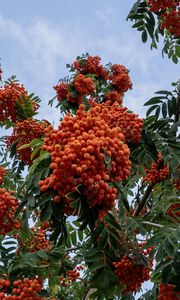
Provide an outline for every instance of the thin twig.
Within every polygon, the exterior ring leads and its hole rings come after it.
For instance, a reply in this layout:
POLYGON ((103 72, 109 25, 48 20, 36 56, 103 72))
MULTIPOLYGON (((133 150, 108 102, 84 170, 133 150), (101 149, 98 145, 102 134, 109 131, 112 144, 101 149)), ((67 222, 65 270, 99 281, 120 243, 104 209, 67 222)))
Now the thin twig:
POLYGON ((67 252, 75 251, 81 248, 81 246, 79 246, 75 247, 67 248, 66 251, 67 252))
POLYGON ((147 221, 143 221, 142 224, 145 224, 157 227, 161 228, 165 227, 163 225, 154 223, 152 222, 147 221))
POLYGON ((153 188, 153 184, 150 184, 147 188, 140 202, 139 203, 139 204, 135 210, 133 216, 138 216, 141 211, 145 205, 151 192, 153 188))
POLYGON ((93 288, 90 288, 88 291, 88 292, 85 297, 84 300, 90 300, 90 296, 95 292, 96 292, 97 289, 93 288))

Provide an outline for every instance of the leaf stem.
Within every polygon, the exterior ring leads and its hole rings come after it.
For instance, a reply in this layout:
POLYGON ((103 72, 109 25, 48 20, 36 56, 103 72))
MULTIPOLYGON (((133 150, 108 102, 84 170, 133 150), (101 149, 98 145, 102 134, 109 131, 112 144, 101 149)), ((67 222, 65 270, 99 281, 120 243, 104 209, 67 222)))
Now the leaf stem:
POLYGON ((157 227, 161 228, 165 227, 163 225, 154 223, 152 222, 147 221, 143 221, 142 224, 145 224, 157 227))
POLYGON ((79 246, 75 247, 67 248, 66 251, 67 252, 75 251, 81 248, 81 246, 79 246))

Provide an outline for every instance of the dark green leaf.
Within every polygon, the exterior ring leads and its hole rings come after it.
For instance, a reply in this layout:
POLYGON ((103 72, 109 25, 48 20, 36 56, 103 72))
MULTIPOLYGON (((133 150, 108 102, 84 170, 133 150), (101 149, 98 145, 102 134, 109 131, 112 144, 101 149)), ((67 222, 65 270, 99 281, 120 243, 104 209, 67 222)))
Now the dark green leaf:
POLYGON ((168 284, 169 280, 171 276, 172 266, 170 263, 169 265, 168 265, 163 269, 162 274, 162 281, 164 284, 168 284))
POLYGON ((165 102, 162 104, 162 114, 165 119, 167 115, 167 106, 165 102))
POLYGON ((142 33, 142 39, 143 43, 146 43, 148 37, 147 34, 146 30, 145 29, 142 33))
POLYGON ((163 270, 166 266, 170 265, 172 261, 171 259, 167 259, 167 260, 160 262, 156 267, 154 274, 157 273, 158 273, 163 270))
POLYGON ((144 104, 144 106, 153 105, 153 104, 162 103, 163 101, 159 99, 161 98, 158 97, 154 97, 152 98, 144 104))
POLYGON ((158 106, 159 105, 154 105, 150 107, 147 111, 146 116, 149 116, 153 110, 155 110, 158 106))
POLYGON ((43 222, 50 219, 50 218, 52 214, 52 205, 50 201, 46 206, 42 209, 40 217, 41 222, 43 222))

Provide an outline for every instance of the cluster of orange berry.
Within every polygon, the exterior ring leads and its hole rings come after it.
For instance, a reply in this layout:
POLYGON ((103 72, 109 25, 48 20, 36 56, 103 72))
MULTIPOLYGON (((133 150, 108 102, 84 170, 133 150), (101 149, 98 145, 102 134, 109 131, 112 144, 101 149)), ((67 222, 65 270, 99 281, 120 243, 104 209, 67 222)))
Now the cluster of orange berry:
POLYGON ((151 11, 155 13, 160 13, 161 28, 164 30, 165 29, 169 31, 169 33, 170 33, 176 37, 179 37, 180 35, 180 9, 179 4, 180 6, 180 1, 178 0, 148 0, 147 3, 147 4, 150 8, 151 11))
POLYGON ((122 96, 126 91, 132 87, 132 84, 127 70, 124 66, 117 64, 112 65, 107 71, 100 63, 100 58, 97 56, 87 56, 77 60, 73 63, 71 67, 71 71, 76 71, 73 81, 68 84, 63 82, 54 87, 57 93, 56 96, 59 101, 67 99, 70 102, 78 104, 78 105, 82 103, 83 96, 91 95, 96 103, 99 99, 97 99, 97 93, 95 94, 97 80, 99 80, 97 86, 97 91, 98 93, 101 88, 101 94, 103 94, 102 91, 101 86, 108 86, 107 90, 104 94, 104 101, 110 100, 111 101, 118 101, 121 105, 122 101, 122 96))
POLYGON ((47 221, 46 221, 42 223, 41 226, 41 230, 44 230, 45 232, 51 229, 51 226, 49 222, 47 221))
POLYGON ((86 95, 91 95, 94 91, 94 85, 93 80, 89 77, 84 76, 83 74, 80 74, 76 76, 70 85, 69 85, 65 83, 61 83, 54 87, 57 93, 57 98, 59 101, 67 99, 69 102, 78 104, 82 103, 83 96, 86 95), (72 95, 71 90, 73 90, 73 94, 72 95))
POLYGON ((14 220, 14 215, 16 210, 18 206, 18 202, 14 196, 13 197, 14 191, 12 191, 8 192, 5 188, 0 188, 0 217, 1 221, 0 226, 0 234, 5 235, 14 229, 19 229, 21 226, 18 220, 14 220))
POLYGON ((57 131, 51 126, 45 130, 46 133, 42 149, 51 153, 51 161, 50 168, 53 170, 51 175, 47 178, 39 182, 40 187, 43 192, 50 188, 58 193, 53 200, 57 202, 64 201, 68 206, 72 199, 65 197, 68 193, 76 191, 76 186, 81 185, 81 193, 87 199, 90 208, 96 205, 101 205, 104 211, 109 211, 113 206, 118 191, 107 183, 124 180, 129 176, 130 169, 129 150, 128 146, 123 142, 124 136, 119 128, 115 128, 111 129, 105 121, 99 115, 102 109, 98 106, 92 108, 86 112, 84 104, 81 104, 75 115, 66 114, 57 131))
POLYGON ((107 103, 99 104, 94 104, 92 101, 91 104, 93 106, 99 106, 101 110, 100 114, 99 114, 102 119, 106 121, 106 123, 111 127, 109 128, 114 128, 119 127, 122 131, 124 138, 125 143, 129 143, 130 142, 134 144, 137 144, 141 139, 141 134, 143 123, 143 119, 139 118, 138 115, 128 111, 129 110, 125 107, 120 107, 118 103, 118 102, 113 103, 112 105, 110 101, 105 102, 107 103))
POLYGON ((88 56, 74 61, 74 62, 71 67, 73 68, 71 69, 77 70, 79 73, 84 74, 93 74, 100 78, 105 79, 109 78, 108 77, 108 71, 104 68, 100 62, 101 62, 101 58, 98 56, 92 56, 88 55, 88 56))
MULTIPOLYGON (((0 87, 0 122, 4 122, 7 118, 8 119, 14 123, 18 121, 17 111, 16 106, 17 106, 17 102, 18 100, 21 104, 25 105, 27 97, 28 97, 27 91, 25 90, 24 86, 16 82, 12 82, 12 83, 4 85, 4 87, 0 87)), ((38 108, 37 104, 33 101, 32 102, 32 109, 34 112, 38 108)))
POLYGON ((113 266, 115 267, 115 274, 117 274, 119 282, 119 285, 125 284, 126 286, 124 293, 134 292, 140 289, 141 286, 143 282, 149 280, 150 276, 150 269, 153 265, 153 259, 149 260, 149 255, 153 249, 153 247, 149 247, 145 249, 141 249, 146 243, 146 242, 142 242, 138 244, 138 249, 148 260, 148 264, 149 268, 137 262, 137 258, 133 254, 131 259, 129 256, 122 256, 118 262, 113 262, 113 266))
POLYGON ((3 182, 4 176, 6 175, 6 171, 5 168, 0 166, 0 186, 3 182))
POLYGON ((94 91, 94 84, 92 79, 84 76, 83 74, 80 74, 76 76, 72 83, 79 95, 89 95, 93 93, 94 91))
POLYGON ((179 6, 180 1, 178 0, 179 1, 173 0, 148 0, 147 3, 147 4, 150 8, 151 11, 155 13, 159 12, 160 11, 164 11, 164 10, 176 7, 178 4, 179 6))
POLYGON ((118 64, 115 64, 111 66, 110 71, 109 77, 111 89, 116 91, 121 95, 123 95, 128 89, 132 88, 132 84, 129 76, 128 73, 127 69, 123 66, 118 64))
POLYGON ((149 280, 150 276, 149 275, 149 269, 143 265, 139 264, 134 260, 131 259, 127 256, 122 256, 118 262, 113 262, 113 266, 115 267, 115 273, 118 277, 119 283, 119 285, 125 284, 126 286, 124 291, 123 291, 125 294, 130 292, 134 292, 139 290, 143 282, 149 280))
POLYGON ((162 19, 161 28, 163 29, 167 29, 172 35, 176 37, 180 37, 180 6, 178 10, 174 9, 170 11, 166 12, 161 15, 161 21, 162 19))
POLYGON ((112 104, 112 103, 117 102, 120 104, 122 104, 123 100, 121 95, 116 91, 112 91, 108 92, 105 96, 105 100, 112 104))
POLYGON ((174 219, 179 222, 180 218, 180 203, 175 203, 177 204, 172 204, 168 209, 166 212, 166 214, 173 218, 174 219))
MULTIPOLYGON (((21 121, 17 122, 13 130, 13 131, 12 135, 7 138, 7 144, 10 149, 15 143, 16 148, 16 152, 19 156, 20 158, 25 164, 30 165, 32 164, 31 153, 32 155, 32 149, 31 147, 24 149, 19 149, 22 145, 29 144, 34 139, 39 139, 43 137, 44 136, 45 128, 50 124, 46 121, 40 121, 42 122, 32 119, 28 118, 28 119, 21 121)), ((39 152, 35 155, 38 156, 39 152)))
POLYGON ((160 155, 158 155, 158 164, 154 162, 152 162, 151 167, 151 169, 145 168, 146 175, 143 179, 143 181, 147 182, 151 184, 155 184, 166 179, 169 175, 169 171, 167 166, 163 163, 160 155), (162 161, 162 165, 161 163, 162 161))
POLYGON ((179 300, 180 292, 176 292, 174 291, 175 287, 174 285, 170 284, 161 284, 163 283, 159 284, 158 289, 158 300, 179 300))
POLYGON ((21 252, 19 251, 23 252, 23 250, 27 251, 32 253, 43 249, 48 251, 50 248, 50 244, 48 240, 46 239, 45 230, 36 227, 32 227, 31 229, 30 227, 31 235, 31 236, 27 238, 27 240, 22 242, 20 234, 17 234, 16 238, 17 238, 19 246, 17 250, 17 253, 21 252))
POLYGON ((39 278, 33 278, 31 279, 27 278, 23 278, 25 279, 20 279, 15 281, 11 284, 10 280, 0 279, 0 300, 45 300, 45 298, 38 295, 39 293, 42 289, 43 283, 42 285, 42 280, 39 278))
POLYGON ((85 268, 81 265, 78 266, 74 269, 66 273, 66 277, 62 276, 61 275, 60 280, 61 286, 65 287, 69 284, 74 283, 72 282, 77 282, 75 281, 79 278, 80 274, 79 271, 83 270, 85 268))
POLYGON ((2 276, 0 279, 0 298, 1 296, 1 291, 4 290, 2 291, 7 291, 11 285, 11 282, 8 280, 7 275, 8 274, 4 274, 0 275, 2 276))
POLYGON ((177 190, 180 190, 180 178, 175 179, 173 180, 173 184, 177 190))

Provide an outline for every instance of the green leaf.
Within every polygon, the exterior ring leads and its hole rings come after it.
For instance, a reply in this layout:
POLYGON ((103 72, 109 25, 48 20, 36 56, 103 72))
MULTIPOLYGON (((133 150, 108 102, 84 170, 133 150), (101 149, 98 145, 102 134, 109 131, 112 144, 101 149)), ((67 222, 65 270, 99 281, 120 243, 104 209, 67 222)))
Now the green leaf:
POLYGON ((143 105, 146 106, 159 103, 163 103, 162 99, 161 101, 159 97, 154 97, 152 98, 143 105))
POLYGON ((155 92, 155 94, 159 94, 172 96, 172 93, 168 91, 164 90, 160 90, 160 91, 155 92))
POLYGON ((52 205, 50 201, 46 206, 42 209, 40 217, 41 222, 43 222, 50 219, 50 218, 52 214, 52 205))
POLYGON ((78 230, 78 237, 81 243, 83 240, 83 236, 84 238, 83 231, 78 230))
POLYGON ((167 106, 165 102, 162 104, 162 114, 165 119, 167 115, 167 106))
POLYGON ((43 260, 47 260, 48 258, 48 257, 47 253, 43 250, 38 250, 40 251, 36 252, 36 255, 42 259, 43 260))
POLYGON ((156 110, 155 115, 158 120, 160 113, 160 108, 159 106, 156 110))
POLYGON ((144 26, 144 21, 138 21, 140 22, 136 22, 132 27, 133 28, 138 28, 142 26, 143 24, 144 26))
POLYGON ((103 259, 103 255, 100 253, 95 254, 97 255, 92 256, 88 256, 85 258, 85 262, 87 263, 101 260, 103 259))
POLYGON ((30 144, 29 142, 29 144, 25 144, 19 147, 18 150, 26 149, 31 147, 30 144))
POLYGON ((141 36, 143 43, 146 43, 147 41, 148 36, 146 31, 145 29, 142 33, 142 36, 141 36))
POLYGON ((162 281, 164 284, 168 284, 170 277, 171 279, 172 266, 173 265, 169 264, 163 269, 162 274, 162 281))
POLYGON ((167 104, 168 108, 168 113, 170 118, 172 116, 174 112, 173 103, 171 100, 168 100, 167 104))
POLYGON ((102 262, 97 262, 99 263, 95 262, 93 265, 89 266, 89 270, 92 272, 93 272, 100 269, 105 267, 104 263, 103 259, 102 262))
POLYGON ((171 243, 167 240, 169 239, 166 239, 163 243, 164 248, 166 252, 168 255, 168 256, 173 257, 175 253, 175 250, 171 243))
POLYGON ((172 260, 171 259, 167 259, 167 260, 160 262, 156 267, 154 274, 158 273, 164 269, 166 267, 171 264, 172 260))
POLYGON ((76 246, 77 242, 76 233, 76 231, 73 231, 71 234, 71 241, 74 246, 76 246))
POLYGON ((108 270, 103 270, 105 271, 98 272, 94 275, 92 279, 92 283, 93 287, 100 288, 98 289, 102 290, 100 289, 105 290, 109 287, 110 282, 109 273, 108 275, 108 270))
POLYGON ((155 257, 157 262, 162 261, 162 260, 164 257, 164 252, 165 252, 163 247, 161 244, 158 248, 156 255, 156 257, 155 257))
POLYGON ((154 110, 160 105, 155 105, 151 106, 148 110, 147 109, 146 116, 149 116, 153 110, 154 110))
POLYGON ((131 14, 132 12, 136 14, 138 10, 140 2, 141 2, 141 0, 137 0, 134 4, 130 11, 131 14))
POLYGON ((176 65, 178 63, 178 59, 175 53, 174 55, 173 53, 172 58, 173 61, 176 65))
POLYGON ((107 243, 108 233, 106 229, 104 228, 99 238, 98 243, 99 246, 102 250, 104 248, 106 243, 107 243))

